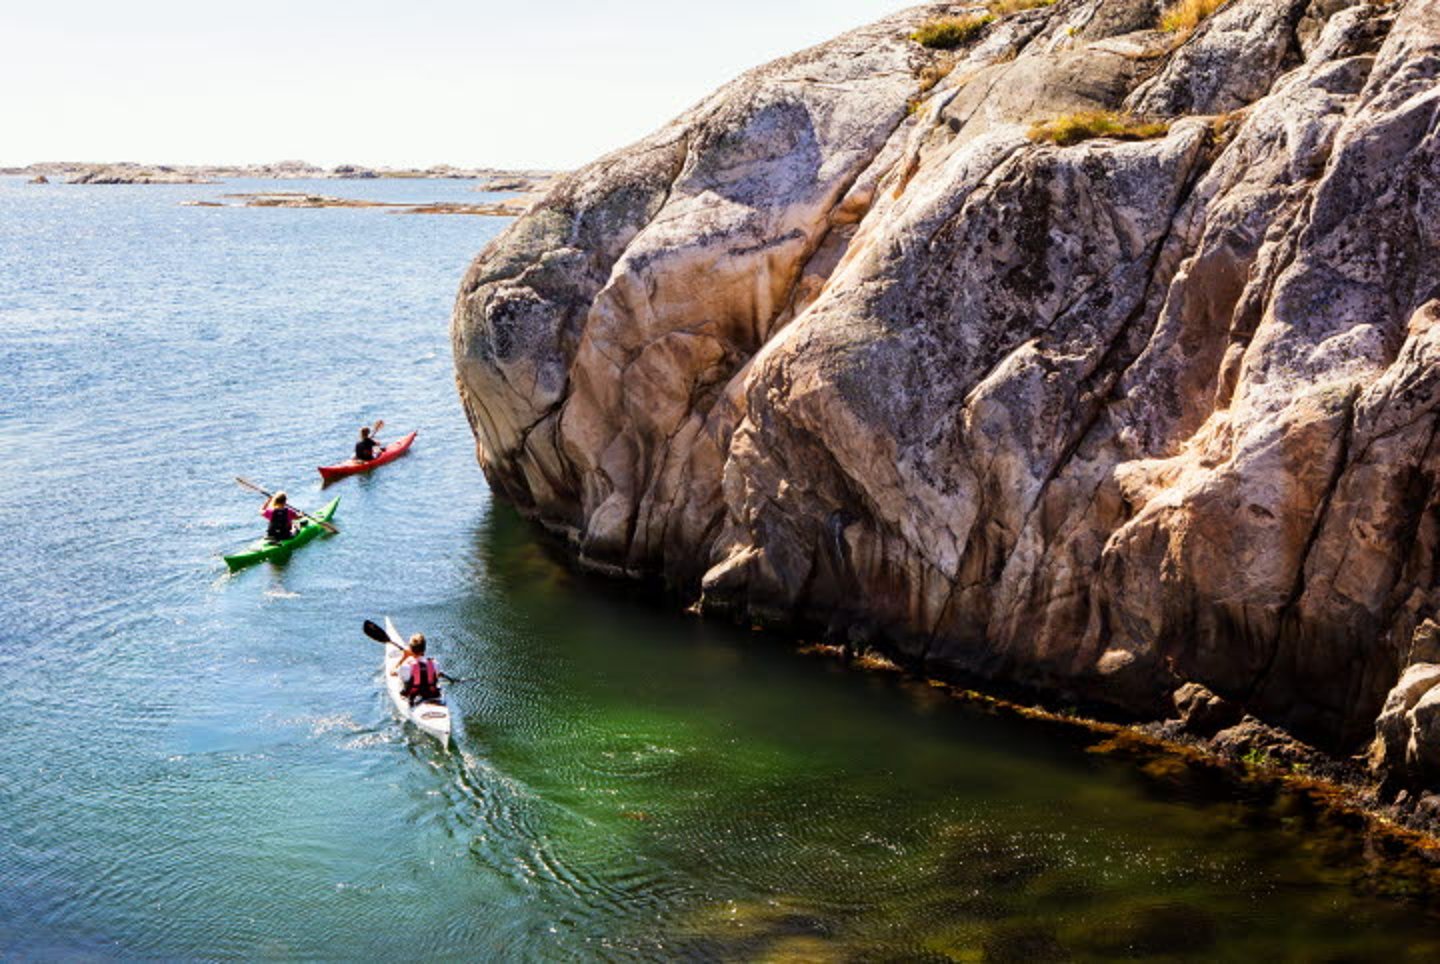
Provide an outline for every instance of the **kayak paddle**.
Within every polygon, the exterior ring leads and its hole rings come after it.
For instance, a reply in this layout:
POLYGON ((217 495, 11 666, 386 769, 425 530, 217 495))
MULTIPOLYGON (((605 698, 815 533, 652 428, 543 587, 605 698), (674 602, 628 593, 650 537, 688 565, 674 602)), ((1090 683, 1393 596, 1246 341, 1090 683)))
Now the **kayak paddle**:
POLYGON ((409 650, 395 642, 382 627, 370 620, 365 620, 363 624, 363 633, 374 641, 395 646, 407 655, 412 655, 409 650))
POLYGON ((370 429, 370 437, 371 441, 380 446, 380 451, 382 455, 385 447, 378 441, 378 434, 385 425, 384 419, 377 419, 370 429))
MULTIPOLYGON (((365 620, 363 624, 363 633, 374 641, 389 645, 394 646, 407 656, 414 658, 414 653, 395 642, 382 627, 370 620, 365 620)), ((477 681, 479 677, 465 678, 455 678, 443 672, 438 672, 439 676, 452 683, 459 683, 477 681)))
MULTIPOLYGON (((296 509, 295 511, 302 517, 319 525, 327 531, 333 534, 339 532, 338 528, 305 512, 296 509)), ((268 498, 273 499, 273 494, 250 481, 240 477, 236 477, 236 482, 244 487, 266 496, 268 498)))

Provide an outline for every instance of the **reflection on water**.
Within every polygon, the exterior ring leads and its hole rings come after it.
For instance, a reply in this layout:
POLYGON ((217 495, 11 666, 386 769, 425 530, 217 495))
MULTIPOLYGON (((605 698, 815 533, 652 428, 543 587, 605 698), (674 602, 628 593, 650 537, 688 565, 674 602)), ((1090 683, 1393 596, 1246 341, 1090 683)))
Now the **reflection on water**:
POLYGON ((726 958, 916 957, 1029 960, 1081 957, 1267 957, 1304 951, 1362 955, 1440 949, 1416 940, 1432 926, 1422 913, 1366 894, 1355 839, 1278 798, 1266 808, 1216 796, 1202 775, 1155 766, 1149 772, 1084 751, 1098 739, 1077 731, 1067 737, 953 701, 920 682, 849 672, 794 654, 779 640, 650 611, 560 567, 512 512, 495 507, 480 530, 475 564, 536 633, 526 645, 507 645, 503 661, 530 684, 506 686, 505 732, 491 739, 492 752, 548 802, 566 806, 544 829, 570 867, 567 880, 593 904, 611 894, 665 893, 667 900, 631 917, 623 946, 726 958))
MULTIPOLYGON (((444 318, 464 263, 501 225, 485 219, 397 217, 364 210, 183 209, 176 202, 235 187, 38 189, 0 178, 0 361, 14 385, 0 400, 0 487, 25 497, 0 504, 12 551, 0 555, 0 670, 11 683, 7 739, 0 742, 0 956, 574 959, 1014 960, 1081 959, 1427 959, 1439 954, 1434 917, 1390 874, 1292 799, 1240 803, 1174 774, 1087 752, 1092 739, 993 715, 895 675, 845 671, 774 638, 680 616, 567 570, 514 512, 489 500, 452 386, 444 318), (339 536, 307 546, 287 563, 225 576, 217 556, 255 537, 258 500, 232 485, 235 474, 285 488, 304 509, 323 503, 314 468, 346 452, 356 425, 377 419, 421 435, 407 459, 340 484, 339 536), (462 725, 451 753, 394 719, 380 684, 381 649, 358 631, 362 620, 391 614, 403 631, 425 630, 447 672, 480 680, 451 687, 462 725)), ((346 188, 381 199, 470 199, 464 184, 363 182, 346 188)))

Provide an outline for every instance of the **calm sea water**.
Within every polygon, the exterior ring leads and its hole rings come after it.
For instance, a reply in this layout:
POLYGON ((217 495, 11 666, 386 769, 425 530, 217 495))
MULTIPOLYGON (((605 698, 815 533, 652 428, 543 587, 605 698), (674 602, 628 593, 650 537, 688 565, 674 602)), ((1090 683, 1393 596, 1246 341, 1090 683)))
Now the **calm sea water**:
POLYGON ((1065 958, 1436 959, 1437 920, 1426 907, 1382 896, 1384 867, 1357 878, 1352 860, 1290 819, 1159 790, 1144 774, 1021 723, 988 717, 893 677, 843 671, 773 640, 656 611, 568 575, 513 514, 488 496, 453 389, 445 320, 462 269, 504 221, 349 210, 209 209, 178 204, 239 189, 304 189, 389 200, 474 199, 465 182, 232 183, 224 186, 38 187, 0 178, 0 672, 7 682, 0 754, 0 958, 429 957, 508 960, 706 958, 1043 960, 1065 958), (402 463, 340 485, 339 536, 312 544, 288 563, 226 576, 219 556, 259 534, 258 500, 232 482, 237 474, 287 489, 302 508, 323 503, 314 466, 346 456, 357 425, 379 417, 420 439, 402 463), (404 631, 425 630, 450 673, 481 678, 451 691, 463 723, 451 753, 396 722, 382 696, 379 648, 359 634, 360 621, 390 613, 404 631))

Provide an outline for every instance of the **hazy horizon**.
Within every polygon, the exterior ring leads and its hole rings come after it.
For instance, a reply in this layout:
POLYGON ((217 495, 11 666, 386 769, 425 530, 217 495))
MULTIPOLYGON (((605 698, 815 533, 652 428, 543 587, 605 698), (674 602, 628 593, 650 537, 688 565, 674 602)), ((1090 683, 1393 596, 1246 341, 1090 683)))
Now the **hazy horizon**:
POLYGON ((431 0, 401 14, 378 0, 310 3, 301 9, 266 0, 247 9, 245 17, 168 0, 125 7, 80 0, 64 7, 33 6, 7 12, 0 36, 0 87, 8 92, 3 168, 47 162, 246 165, 299 159, 325 167, 348 163, 371 167, 471 167, 568 169, 641 138, 741 72, 905 7, 894 0, 797 0, 781 5, 739 0, 713 19, 689 18, 653 0, 625 0, 601 9, 567 0, 538 11, 496 3, 431 0))

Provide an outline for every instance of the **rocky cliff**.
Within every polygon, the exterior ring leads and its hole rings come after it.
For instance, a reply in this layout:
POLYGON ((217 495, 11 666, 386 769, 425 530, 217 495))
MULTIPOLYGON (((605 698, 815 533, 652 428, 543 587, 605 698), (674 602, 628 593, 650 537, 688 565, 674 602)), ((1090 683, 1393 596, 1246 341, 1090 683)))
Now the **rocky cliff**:
POLYGON ((459 389, 491 485, 540 522, 567 535, 584 563, 615 573, 658 575, 708 611, 879 642, 933 671, 965 671, 1110 702, 1160 717, 1183 686, 1336 750, 1359 750, 1376 736, 1380 764, 1425 779, 1440 769, 1440 656, 1435 623, 1440 584, 1440 0, 1230 0, 1192 30, 1162 32, 1155 0, 1064 0, 1027 9, 1012 3, 920 6, 744 75, 647 139, 569 176, 475 260, 461 287, 452 324, 459 389), (1035 124, 1090 110, 1163 122, 1150 139, 1047 138, 1035 124), (934 51, 910 38, 919 25, 946 16, 968 23, 956 50, 934 51))

